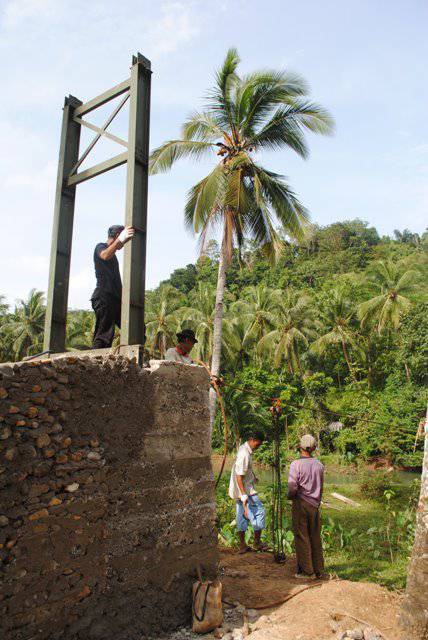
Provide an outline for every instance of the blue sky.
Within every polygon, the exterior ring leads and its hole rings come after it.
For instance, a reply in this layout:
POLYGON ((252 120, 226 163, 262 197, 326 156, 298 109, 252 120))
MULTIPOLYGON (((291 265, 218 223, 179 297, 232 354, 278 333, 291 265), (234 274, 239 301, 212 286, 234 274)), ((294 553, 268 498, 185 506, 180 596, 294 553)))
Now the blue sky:
MULTIPOLYGON (((306 162, 286 151, 265 156, 262 163, 285 175, 311 213, 313 221, 322 225, 359 216, 386 234, 407 227, 420 233, 426 228, 428 207, 428 87, 426 67, 428 56, 428 3, 424 0, 309 0, 304 3, 275 0, 202 0, 198 1, 96 0, 0 0, 0 60, 3 94, 0 106, 0 209, 3 238, 0 259, 1 291, 12 305, 17 298, 25 297, 32 286, 46 291, 53 206, 63 97, 70 93, 85 101, 127 77, 132 54, 139 51, 153 61, 151 147, 176 136, 186 115, 198 106, 229 46, 236 46, 241 56, 243 72, 259 68, 288 68, 302 74, 311 85, 312 98, 327 107, 335 117, 337 128, 334 138, 310 136, 311 157, 306 162)), ((182 213, 186 190, 209 169, 209 163, 191 164, 183 161, 168 174, 150 178, 147 283, 152 288, 175 268, 196 260, 198 243, 184 230, 182 213)), ((87 308, 94 283, 92 255, 94 244, 103 239, 108 225, 124 220, 125 170, 124 166, 78 187, 69 306, 87 308)), ((86 166, 121 150, 112 143, 102 142, 86 166)), ((111 127, 111 131, 126 137, 126 112, 111 127)), ((96 124, 106 119, 106 109, 88 119, 96 124)), ((82 145, 91 140, 85 132, 82 145)))

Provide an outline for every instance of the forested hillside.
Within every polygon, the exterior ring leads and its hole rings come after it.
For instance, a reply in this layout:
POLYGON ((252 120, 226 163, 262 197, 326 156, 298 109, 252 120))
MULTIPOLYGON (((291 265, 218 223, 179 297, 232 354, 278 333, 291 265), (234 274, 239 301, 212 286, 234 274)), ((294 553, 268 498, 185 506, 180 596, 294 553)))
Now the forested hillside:
MULTIPOLYGON (((284 401, 289 442, 293 444, 296 434, 305 426, 320 434, 324 449, 334 449, 352 461, 357 455, 366 459, 379 458, 399 466, 414 467, 421 463, 421 443, 415 443, 417 426, 426 409, 426 378, 428 367, 427 260, 428 232, 421 237, 408 231, 396 232, 394 238, 380 237, 375 229, 358 220, 321 227, 313 227, 303 243, 293 244, 284 239, 284 250, 277 264, 272 265, 260 251, 247 244, 241 256, 236 253, 228 270, 223 340, 222 374, 235 388, 225 386, 224 393, 228 415, 236 436, 255 426, 270 430, 269 397, 279 395, 284 401), (254 388, 261 396, 243 389, 254 388)), ((166 349, 173 344, 178 328, 191 327, 196 331, 198 342, 192 354, 210 364, 219 246, 212 240, 198 262, 177 270, 155 290, 147 293, 147 348, 151 357, 162 357, 166 349)), ((16 359, 41 350, 44 312, 43 294, 33 291, 27 301, 21 301, 12 312, 4 304, 1 308, 1 360, 16 359)), ((73 311, 69 313, 68 346, 72 348, 90 348, 93 325, 92 312, 73 311)), ((221 428, 217 426, 214 444, 221 444, 221 428)))

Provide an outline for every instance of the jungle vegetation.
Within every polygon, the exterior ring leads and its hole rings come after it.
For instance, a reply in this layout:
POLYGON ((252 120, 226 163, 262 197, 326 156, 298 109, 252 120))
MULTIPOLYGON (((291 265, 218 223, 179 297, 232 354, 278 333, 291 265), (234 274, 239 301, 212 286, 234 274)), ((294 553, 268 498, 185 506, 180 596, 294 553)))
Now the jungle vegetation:
MULTIPOLYGON (((303 428, 320 436, 322 450, 335 451, 349 461, 381 459, 387 463, 408 468, 421 466, 423 441, 415 441, 417 426, 426 409, 426 379, 428 368, 428 311, 426 287, 428 232, 420 236, 407 230, 383 237, 365 222, 353 220, 314 228, 300 243, 285 240, 281 256, 274 266, 261 249, 247 241, 240 250, 234 250, 226 275, 222 345, 221 375, 236 389, 226 385, 223 391, 232 432, 231 448, 254 427, 270 432, 269 399, 279 395, 283 401, 288 443, 291 448, 303 428)), ((216 241, 211 241, 197 262, 176 270, 154 290, 146 292, 147 356, 161 359, 180 328, 189 327, 196 331, 198 342, 192 354, 212 365, 216 288, 220 251, 216 241)), ((41 351, 45 308, 43 292, 32 290, 26 300, 17 301, 14 310, 2 302, 0 306, 0 357, 2 361, 16 360, 41 351)), ((70 310, 68 318, 68 349, 90 349, 94 320, 92 311, 70 310)), ((220 447, 222 442, 222 426, 217 416, 213 445, 220 447)))

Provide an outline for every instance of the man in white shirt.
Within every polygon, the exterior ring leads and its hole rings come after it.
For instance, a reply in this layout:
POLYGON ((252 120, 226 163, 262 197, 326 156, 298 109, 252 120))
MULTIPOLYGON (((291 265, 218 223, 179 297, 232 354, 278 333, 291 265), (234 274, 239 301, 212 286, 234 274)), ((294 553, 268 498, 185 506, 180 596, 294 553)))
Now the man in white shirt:
POLYGON ((240 540, 240 546, 239 553, 242 554, 252 550, 246 543, 245 538, 246 531, 250 522, 254 531, 254 546, 257 551, 264 551, 268 548, 261 543, 261 537, 262 531, 265 527, 265 510, 255 487, 257 480, 252 468, 252 453, 263 443, 264 437, 263 433, 259 432, 254 432, 247 442, 240 446, 237 456, 232 468, 229 486, 229 496, 236 501, 236 514, 237 528, 240 540))
POLYGON ((178 333, 177 333, 178 344, 174 347, 169 348, 166 352, 164 360, 186 364, 194 364, 189 354, 193 347, 198 342, 192 329, 185 329, 178 333))

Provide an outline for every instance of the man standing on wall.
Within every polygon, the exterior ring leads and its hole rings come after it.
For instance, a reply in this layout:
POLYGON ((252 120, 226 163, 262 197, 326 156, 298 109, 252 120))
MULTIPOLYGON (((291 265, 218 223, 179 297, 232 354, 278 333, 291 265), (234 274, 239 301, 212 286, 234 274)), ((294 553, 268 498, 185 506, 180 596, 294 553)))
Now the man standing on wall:
POLYGON ((249 439, 238 450, 237 456, 232 468, 229 486, 229 496, 236 501, 236 513, 237 527, 240 540, 240 546, 239 553, 242 554, 252 550, 246 543, 245 537, 249 522, 252 526, 254 531, 254 547, 256 551, 264 551, 268 548, 261 543, 261 537, 262 531, 265 527, 265 510, 255 488, 256 478, 252 466, 252 455, 254 451, 260 447, 264 439, 263 433, 257 431, 253 433, 249 439))
POLYGON ((107 243, 97 243, 94 252, 94 261, 96 280, 96 287, 91 299, 92 306, 96 316, 96 322, 93 340, 93 349, 112 347, 116 324, 120 328, 122 287, 118 260, 116 254, 128 241, 132 240, 135 232, 133 228, 120 225, 113 225, 108 230, 107 243))
POLYGON ((307 434, 300 439, 300 458, 290 464, 288 483, 288 498, 292 500, 292 518, 297 565, 295 577, 305 579, 311 577, 324 578, 324 564, 321 537, 321 519, 319 510, 323 491, 324 465, 312 456, 318 444, 312 435, 307 434))
POLYGON ((193 347, 198 341, 193 330, 189 329, 185 329, 176 334, 178 343, 175 347, 171 347, 166 351, 165 358, 168 361, 179 362, 185 364, 192 364, 193 362, 189 354, 193 347))

